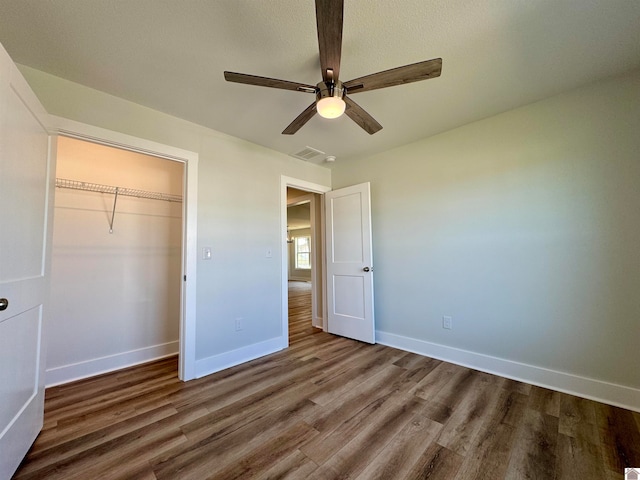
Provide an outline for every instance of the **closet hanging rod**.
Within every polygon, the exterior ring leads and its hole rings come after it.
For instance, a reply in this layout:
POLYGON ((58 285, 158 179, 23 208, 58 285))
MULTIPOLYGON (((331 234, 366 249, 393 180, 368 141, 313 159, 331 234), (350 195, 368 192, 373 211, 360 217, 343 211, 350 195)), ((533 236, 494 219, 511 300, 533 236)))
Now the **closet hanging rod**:
POLYGON ((59 188, 64 188, 109 194, 134 197, 172 202, 182 202, 183 199, 181 195, 170 194, 120 187, 92 183, 60 178, 56 178, 55 186, 59 188))

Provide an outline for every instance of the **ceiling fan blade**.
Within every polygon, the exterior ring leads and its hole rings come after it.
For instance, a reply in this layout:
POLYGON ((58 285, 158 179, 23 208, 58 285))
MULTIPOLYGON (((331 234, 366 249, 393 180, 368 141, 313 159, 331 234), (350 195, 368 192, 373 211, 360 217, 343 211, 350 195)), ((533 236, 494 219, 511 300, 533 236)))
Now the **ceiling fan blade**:
POLYGON ((438 58, 430 60, 416 63, 376 73, 351 80, 343 83, 349 94, 357 93, 382 88, 420 81, 440 76, 442 67, 442 58, 438 58))
POLYGON ((374 118, 361 107, 347 96, 345 96, 344 99, 346 103, 346 108, 345 113, 357 124, 371 135, 377 132, 383 128, 374 118))
POLYGON ((286 127, 282 134, 289 135, 295 134, 298 130, 310 120, 316 113, 316 103, 314 102, 308 107, 297 117, 293 121, 290 125, 286 127))
POLYGON ((343 20, 344 0, 316 0, 316 16, 319 47, 320 60, 323 82, 337 81, 339 77, 341 55, 343 20))
POLYGON ((252 85, 289 90, 296 91, 300 91, 308 93, 316 93, 316 88, 315 86, 277 79, 246 74, 225 71, 224 76, 227 81, 252 85))

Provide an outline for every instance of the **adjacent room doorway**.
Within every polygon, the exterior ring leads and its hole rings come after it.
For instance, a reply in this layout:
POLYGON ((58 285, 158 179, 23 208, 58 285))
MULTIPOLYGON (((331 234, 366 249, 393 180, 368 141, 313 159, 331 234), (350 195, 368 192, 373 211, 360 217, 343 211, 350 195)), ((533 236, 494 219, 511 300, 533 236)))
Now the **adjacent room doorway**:
POLYGON ((288 293, 290 236, 287 227, 288 217, 287 212, 289 204, 295 205, 295 198, 289 201, 287 191, 294 189, 316 194, 311 197, 312 226, 311 231, 312 269, 312 302, 314 325, 327 332, 375 344, 375 328, 373 294, 373 257, 372 244, 370 184, 365 183, 335 190, 305 181, 283 176, 281 182, 282 264, 282 329, 288 346, 289 318, 289 302, 288 293))
POLYGON ((319 195, 302 190, 287 187, 287 253, 286 257, 287 267, 290 339, 294 335, 298 336, 314 332, 312 326, 322 329, 321 303, 321 290, 317 290, 319 273, 323 269, 318 254, 321 250, 321 243, 317 235, 316 208, 320 200, 319 195), (294 321, 295 327, 291 326, 294 321))

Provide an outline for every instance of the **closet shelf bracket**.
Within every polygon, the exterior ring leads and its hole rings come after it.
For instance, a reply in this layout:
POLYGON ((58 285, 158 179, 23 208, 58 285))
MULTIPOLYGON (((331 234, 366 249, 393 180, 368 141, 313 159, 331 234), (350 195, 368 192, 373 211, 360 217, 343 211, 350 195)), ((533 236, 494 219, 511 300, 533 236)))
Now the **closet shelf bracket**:
POLYGON ((113 206, 111 218, 110 222, 110 226, 109 233, 112 234, 113 232, 113 224, 114 222, 116 205, 119 192, 119 188, 117 187, 116 186, 115 190, 113 206))

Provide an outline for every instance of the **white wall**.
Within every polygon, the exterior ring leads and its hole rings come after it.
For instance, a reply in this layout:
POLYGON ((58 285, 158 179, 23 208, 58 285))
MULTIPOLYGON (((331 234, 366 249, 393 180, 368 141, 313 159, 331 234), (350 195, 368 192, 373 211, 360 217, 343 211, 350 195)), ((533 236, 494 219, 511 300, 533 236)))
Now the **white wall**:
POLYGON ((378 340, 490 370, 640 409, 640 365, 637 354, 640 335, 640 86, 640 71, 561 95, 371 157, 336 163, 331 176, 335 188, 370 180, 372 194, 376 316, 378 340), (453 330, 442 329, 443 315, 453 316, 453 330))
POLYGON ((196 372, 199 376, 242 361, 283 348, 287 342, 282 330, 281 292, 282 280, 280 185, 282 175, 322 185, 330 185, 330 170, 279 153, 153 110, 26 67, 21 67, 21 71, 47 110, 52 114, 199 153, 198 248, 212 246, 213 260, 198 260, 197 271, 196 372), (235 331, 235 318, 242 318, 243 330, 235 331))
MULTIPOLYGON (((56 384, 178 352, 180 301, 182 204, 120 196, 117 201, 113 233, 109 234, 109 222, 113 207, 114 195, 56 188, 52 269, 51 315, 47 331, 47 385, 56 384)), ((74 180, 173 194, 182 195, 183 164, 62 137, 58 141, 57 177, 74 180)))

